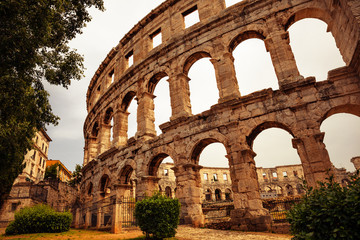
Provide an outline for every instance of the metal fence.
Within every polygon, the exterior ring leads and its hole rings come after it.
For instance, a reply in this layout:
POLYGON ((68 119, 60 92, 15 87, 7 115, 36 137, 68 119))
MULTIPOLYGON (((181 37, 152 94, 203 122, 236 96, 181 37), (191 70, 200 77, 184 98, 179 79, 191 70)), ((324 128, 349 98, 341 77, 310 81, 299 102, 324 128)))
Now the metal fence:
POLYGON ((269 210, 271 216, 274 222, 285 222, 287 221, 286 217, 286 213, 293 207, 293 205, 300 202, 300 199, 285 199, 283 200, 273 200, 263 201, 263 207, 269 210))

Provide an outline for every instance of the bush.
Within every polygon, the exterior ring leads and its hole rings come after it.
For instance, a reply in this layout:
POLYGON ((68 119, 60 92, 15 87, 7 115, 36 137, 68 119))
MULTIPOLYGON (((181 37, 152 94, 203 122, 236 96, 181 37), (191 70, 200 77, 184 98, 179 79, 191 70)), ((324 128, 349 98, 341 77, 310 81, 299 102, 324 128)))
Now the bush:
POLYGON ((360 176, 352 177, 352 178, 348 186, 342 187, 334 181, 333 177, 329 178, 327 183, 320 183, 320 187, 318 189, 306 188, 306 194, 300 203, 295 205, 288 213, 287 216, 291 225, 291 232, 294 236, 293 240, 309 239, 307 240, 318 239, 344 239, 351 240, 360 239, 360 176))
POLYGON ((153 196, 136 203, 135 210, 135 216, 137 223, 142 231, 145 233, 147 238, 151 235, 156 239, 160 239, 167 238, 175 236, 177 227, 179 222, 180 206, 178 199, 171 199, 161 195, 158 193, 153 196))
POLYGON ((6 235, 22 234, 27 233, 55 232, 61 232, 68 231, 70 227, 72 220, 72 214, 69 212, 57 212, 49 206, 43 205, 37 205, 33 207, 25 207, 15 214, 15 220, 10 223, 6 229, 6 235))

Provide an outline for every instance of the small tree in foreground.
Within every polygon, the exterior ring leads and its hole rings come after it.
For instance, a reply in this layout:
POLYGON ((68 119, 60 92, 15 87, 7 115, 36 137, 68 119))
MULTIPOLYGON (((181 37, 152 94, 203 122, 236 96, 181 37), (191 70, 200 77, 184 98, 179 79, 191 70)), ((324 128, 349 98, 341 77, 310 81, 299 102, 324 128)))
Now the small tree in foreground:
POLYGON ((305 239, 309 240, 322 239, 342 239, 351 240, 360 239, 360 177, 358 175, 351 178, 351 180, 347 186, 343 187, 336 183, 333 177, 330 177, 326 183, 320 183, 320 187, 318 189, 306 188, 306 194, 300 203, 295 205, 288 213, 287 216, 291 225, 291 232, 294 236, 293 240, 300 240, 305 239))
POLYGON ((180 206, 178 199, 171 199, 158 193, 150 197, 136 203, 135 210, 135 216, 137 223, 142 231, 146 234, 146 238, 149 239, 151 234, 155 239, 160 239, 167 238, 175 236, 177 227, 179 222, 180 206))
POLYGON ((69 212, 57 212, 49 206, 45 205, 37 205, 33 207, 25 207, 15 214, 15 220, 10 223, 6 229, 6 235, 24 234, 27 233, 61 232, 68 231, 70 227, 72 220, 72 214, 69 212))

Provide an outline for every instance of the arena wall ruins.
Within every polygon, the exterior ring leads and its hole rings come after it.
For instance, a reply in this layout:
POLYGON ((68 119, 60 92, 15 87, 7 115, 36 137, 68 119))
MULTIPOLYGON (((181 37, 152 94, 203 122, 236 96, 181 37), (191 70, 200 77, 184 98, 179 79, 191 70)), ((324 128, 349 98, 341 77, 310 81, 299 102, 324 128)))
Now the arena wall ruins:
POLYGON ((246 0, 227 8, 224 0, 167 0, 134 26, 109 53, 96 72, 90 83, 87 94, 87 107, 88 113, 84 126, 85 147, 84 154, 84 178, 81 186, 83 206, 88 206, 101 199, 111 196, 122 196, 128 193, 131 173, 136 175, 136 196, 150 194, 158 187, 156 174, 160 164, 165 157, 169 156, 174 160, 177 194, 182 205, 181 214, 182 221, 197 226, 203 225, 204 219, 201 207, 201 196, 199 155, 208 144, 219 142, 225 146, 229 162, 235 210, 231 213, 234 229, 249 230, 267 230, 270 226, 270 215, 262 206, 254 160, 255 153, 252 148, 254 138, 263 130, 273 127, 284 129, 293 136, 293 145, 297 150, 302 163, 305 177, 309 184, 316 185, 316 181, 323 180, 332 168, 328 153, 323 142, 324 134, 320 129, 321 121, 336 113, 349 113, 360 116, 360 66, 359 62, 360 46, 360 1, 353 0, 246 0), (289 42, 288 28, 294 23, 305 18, 318 18, 326 23, 347 66, 329 71, 327 81, 317 82, 313 77, 303 78, 297 67, 289 42), (271 58, 279 84, 279 90, 265 89, 242 97, 235 74, 232 52, 239 43, 250 38, 262 39, 271 58), (188 71, 195 62, 204 57, 209 57, 214 67, 219 94, 218 103, 202 113, 193 116, 191 108, 188 71), (161 134, 156 135, 154 123, 154 90, 158 82, 166 75, 169 81, 172 114, 170 121, 161 125, 161 134), (127 132, 128 106, 133 100, 137 101, 137 132, 134 138, 128 139, 127 132), (185 29, 184 17, 193 12, 199 13, 200 22, 185 29), (153 49, 152 39, 161 32, 162 43, 153 49), (113 138, 110 142, 111 130, 113 138))

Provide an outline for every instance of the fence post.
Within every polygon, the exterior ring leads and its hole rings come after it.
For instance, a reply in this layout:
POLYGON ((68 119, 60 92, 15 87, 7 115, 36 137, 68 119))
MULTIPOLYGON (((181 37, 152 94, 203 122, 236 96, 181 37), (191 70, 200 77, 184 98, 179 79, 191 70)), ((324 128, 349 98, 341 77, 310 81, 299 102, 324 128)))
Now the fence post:
POLYGON ((119 233, 122 231, 122 227, 121 206, 122 202, 120 200, 116 199, 115 199, 112 211, 113 211, 112 216, 112 227, 111 232, 114 233, 119 233))

